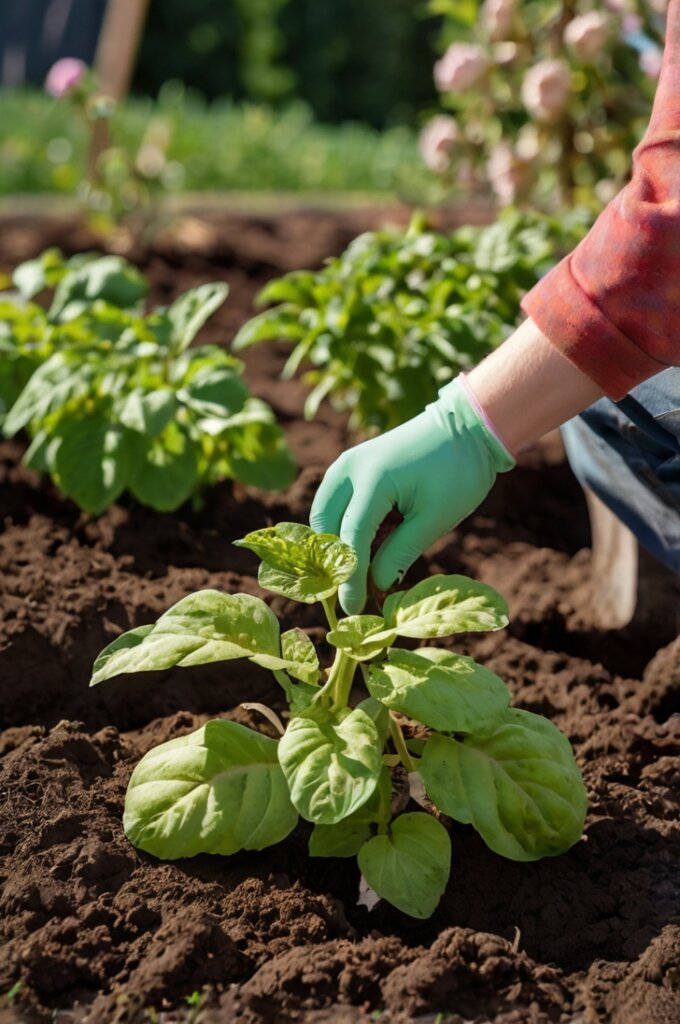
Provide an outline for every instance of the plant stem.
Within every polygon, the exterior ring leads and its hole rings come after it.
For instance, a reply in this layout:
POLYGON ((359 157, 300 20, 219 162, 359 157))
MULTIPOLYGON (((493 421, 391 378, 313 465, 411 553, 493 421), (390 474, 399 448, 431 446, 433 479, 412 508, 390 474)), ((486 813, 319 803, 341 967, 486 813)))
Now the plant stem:
POLYGON ((336 596, 334 595, 331 597, 322 599, 322 603, 327 617, 328 622, 332 630, 337 629, 338 619, 335 611, 336 603, 336 596))
POLYGON ((410 755, 405 743, 401 728, 391 713, 390 714, 389 720, 390 726, 390 734, 402 763, 408 772, 414 772, 416 767, 410 755))
POLYGON ((335 682, 333 689, 333 710, 338 711, 347 707, 349 696, 353 683, 356 666, 356 662, 343 652, 339 651, 339 657, 335 659, 338 664, 338 669, 335 682))
POLYGON ((332 711, 337 711, 347 706, 356 667, 356 662, 343 651, 338 649, 327 680, 320 693, 321 699, 330 698, 330 706, 332 711))

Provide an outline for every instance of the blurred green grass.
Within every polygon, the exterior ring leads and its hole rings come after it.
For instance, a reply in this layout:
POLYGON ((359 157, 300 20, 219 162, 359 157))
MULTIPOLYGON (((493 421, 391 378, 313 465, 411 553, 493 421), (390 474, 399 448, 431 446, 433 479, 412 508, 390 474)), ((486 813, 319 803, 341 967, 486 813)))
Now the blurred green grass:
MULTIPOLYGON (((209 104, 177 83, 167 83, 156 100, 132 97, 117 114, 113 124, 113 142, 135 155, 145 143, 164 151, 161 170, 153 168, 169 191, 258 190, 379 193, 420 201, 432 186, 432 178, 419 159, 416 132, 404 125, 380 132, 362 123, 323 125, 315 122, 309 108, 299 101, 280 111, 263 106, 220 100, 209 104)), ((74 194, 83 176, 88 140, 88 125, 68 101, 53 99, 36 90, 0 90, 0 195, 40 192, 74 194)))

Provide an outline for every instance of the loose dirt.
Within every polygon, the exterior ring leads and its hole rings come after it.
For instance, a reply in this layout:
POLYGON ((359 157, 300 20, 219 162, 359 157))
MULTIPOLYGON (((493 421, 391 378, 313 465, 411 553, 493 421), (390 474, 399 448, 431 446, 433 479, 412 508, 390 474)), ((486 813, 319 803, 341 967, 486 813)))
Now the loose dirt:
MULTIPOLYGON (((303 386, 277 380, 285 349, 265 347, 247 354, 247 380, 277 411, 302 468, 286 494, 264 494, 225 483, 212 490, 203 508, 162 516, 123 500, 96 521, 82 515, 48 483, 20 466, 23 442, 0 444, 0 936, 0 994, 21 983, 0 1019, 75 1024, 329 1022, 491 1022, 502 1024, 675 1024, 680 1021, 680 833, 678 827, 680 642, 650 627, 606 633, 588 626, 589 538, 585 503, 556 446, 529 453, 520 468, 501 479, 485 504, 411 571, 412 582, 431 572, 463 572, 495 585, 509 600, 512 618, 508 630, 456 644, 504 677, 517 705, 551 717, 572 740, 589 789, 590 807, 584 838, 567 855, 533 864, 510 863, 488 851, 472 829, 452 823, 453 867, 448 889, 433 919, 419 923, 380 903, 373 912, 357 905, 358 873, 355 863, 307 859, 305 825, 272 851, 164 864, 136 851, 126 842, 120 821, 126 784, 137 759, 154 744, 192 730, 215 714, 258 725, 237 707, 242 700, 266 701, 281 711, 280 695, 266 672, 242 662, 116 680, 89 691, 87 684, 94 656, 120 631, 151 621, 180 597, 204 586, 258 594, 255 557, 230 543, 249 530, 285 519, 304 521, 323 471, 349 442, 343 416, 325 407, 314 424, 302 420, 303 386)), ((273 274, 323 261, 376 219, 369 211, 354 214, 290 213, 276 218, 228 217, 187 223, 176 234, 132 254, 153 280, 153 300, 166 301, 194 283, 222 278, 232 284, 231 298, 206 331, 205 339, 226 343, 250 312, 254 292, 273 274)), ((94 245, 77 225, 14 220, 0 231, 0 271, 56 242, 70 252, 94 245)), ((265 595, 285 627, 300 625, 317 641, 323 625, 315 610, 265 595)))

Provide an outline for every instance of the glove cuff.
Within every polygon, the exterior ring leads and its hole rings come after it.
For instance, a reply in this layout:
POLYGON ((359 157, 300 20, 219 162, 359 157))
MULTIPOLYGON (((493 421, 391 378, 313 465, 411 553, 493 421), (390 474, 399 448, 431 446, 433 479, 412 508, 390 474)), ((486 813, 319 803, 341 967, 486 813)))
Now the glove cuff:
POLYGON ((516 466, 516 460, 500 437, 495 427, 474 394, 467 381, 465 375, 461 374, 438 391, 439 404, 459 423, 471 431, 482 440, 490 454, 497 473, 507 472, 516 466))

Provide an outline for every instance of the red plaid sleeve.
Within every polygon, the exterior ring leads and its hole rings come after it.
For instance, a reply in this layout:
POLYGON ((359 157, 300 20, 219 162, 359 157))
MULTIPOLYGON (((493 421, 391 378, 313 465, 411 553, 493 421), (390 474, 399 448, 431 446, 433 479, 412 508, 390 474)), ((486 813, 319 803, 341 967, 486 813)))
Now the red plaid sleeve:
POLYGON ((664 60, 650 123, 644 138, 633 154, 633 179, 606 208, 582 243, 526 296, 521 306, 556 348, 614 399, 620 399, 634 386, 671 365, 680 365, 680 0, 670 0, 664 60))

